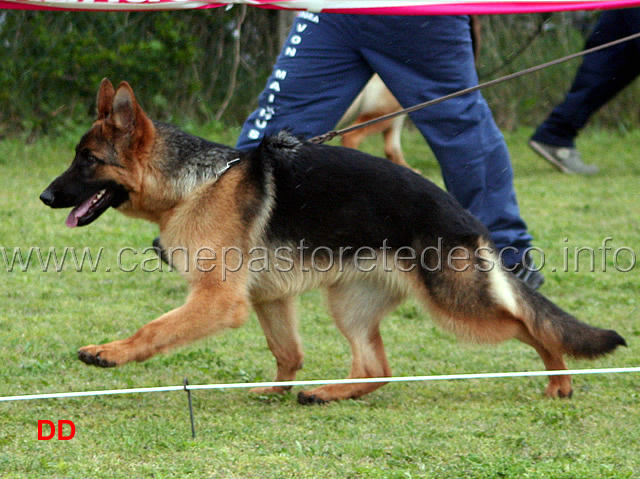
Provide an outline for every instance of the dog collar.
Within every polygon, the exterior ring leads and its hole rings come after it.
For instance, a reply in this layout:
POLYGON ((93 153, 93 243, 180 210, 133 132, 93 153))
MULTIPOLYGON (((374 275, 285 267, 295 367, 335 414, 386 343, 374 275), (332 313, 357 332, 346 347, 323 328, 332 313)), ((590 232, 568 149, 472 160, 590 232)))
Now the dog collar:
POLYGON ((224 173, 232 167, 232 166, 240 161, 240 158, 236 158, 227 162, 225 166, 221 169, 215 173, 216 178, 220 178, 224 173))

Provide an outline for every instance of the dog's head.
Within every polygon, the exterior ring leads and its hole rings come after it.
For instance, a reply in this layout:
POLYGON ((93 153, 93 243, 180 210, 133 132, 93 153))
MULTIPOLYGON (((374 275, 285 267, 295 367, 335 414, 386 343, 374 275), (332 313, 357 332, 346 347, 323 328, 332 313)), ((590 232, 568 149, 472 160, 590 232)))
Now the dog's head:
POLYGON ((154 135, 154 126, 137 103, 132 88, 124 81, 115 89, 109 80, 105 78, 101 83, 97 99, 97 119, 91 128, 81 139, 76 148, 75 158, 69 168, 49 185, 39 197, 47 205, 53 208, 73 208, 66 221, 67 226, 72 227, 88 225, 96 219, 110 207, 125 207, 142 188, 142 163, 149 157, 154 135))

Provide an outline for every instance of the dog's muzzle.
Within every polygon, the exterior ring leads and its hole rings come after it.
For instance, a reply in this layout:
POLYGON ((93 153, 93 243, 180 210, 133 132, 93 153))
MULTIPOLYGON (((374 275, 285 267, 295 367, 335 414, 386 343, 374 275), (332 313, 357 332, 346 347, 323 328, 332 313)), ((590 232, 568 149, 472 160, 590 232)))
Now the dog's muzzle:
POLYGON ((55 194, 48 188, 41 193, 41 194, 39 198, 44 204, 48 206, 52 206, 54 204, 55 198, 55 194))

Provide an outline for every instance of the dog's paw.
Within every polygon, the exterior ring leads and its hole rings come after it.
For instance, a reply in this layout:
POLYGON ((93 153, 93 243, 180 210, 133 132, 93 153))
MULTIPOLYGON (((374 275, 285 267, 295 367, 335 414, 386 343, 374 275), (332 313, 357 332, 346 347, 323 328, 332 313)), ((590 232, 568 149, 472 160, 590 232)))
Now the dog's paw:
POLYGON ((114 361, 109 359, 107 352, 101 349, 102 346, 90 345, 80 348, 78 351, 78 358, 83 362, 87 364, 102 367, 113 367, 118 364, 114 361))
POLYGON ((321 404, 325 404, 330 401, 322 399, 317 396, 313 394, 307 394, 302 391, 298 394, 297 399, 298 403, 304 405, 321 404))
POLYGON ((564 398, 569 399, 572 397, 573 393, 570 382, 566 382, 564 383, 550 383, 547 387, 545 391, 545 396, 552 398, 564 398))

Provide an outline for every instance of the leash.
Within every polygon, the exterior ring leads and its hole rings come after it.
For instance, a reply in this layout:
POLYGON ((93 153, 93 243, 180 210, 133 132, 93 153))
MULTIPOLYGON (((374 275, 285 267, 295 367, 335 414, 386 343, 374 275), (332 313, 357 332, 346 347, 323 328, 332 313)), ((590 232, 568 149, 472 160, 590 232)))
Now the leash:
POLYGON ((216 179, 220 178, 223 174, 227 171, 235 164, 241 161, 241 158, 235 158, 235 159, 228 161, 224 167, 214 173, 216 179))
POLYGON ((530 74, 586 55, 592 53, 635 39, 640 38, 640 31, 638 33, 578 52, 532 67, 492 80, 431 100, 359 124, 337 130, 333 130, 321 135, 312 138, 307 141, 318 144, 324 143, 336 137, 406 114, 476 91, 485 88, 530 74))
POLYGON ((505 59, 500 65, 487 72, 482 75, 483 78, 490 77, 504 70, 523 54, 533 41, 544 32, 544 26, 552 17, 552 12, 547 12, 539 14, 540 21, 538 23, 536 30, 520 43, 524 46, 520 46, 514 53, 510 53, 509 58, 505 59))

